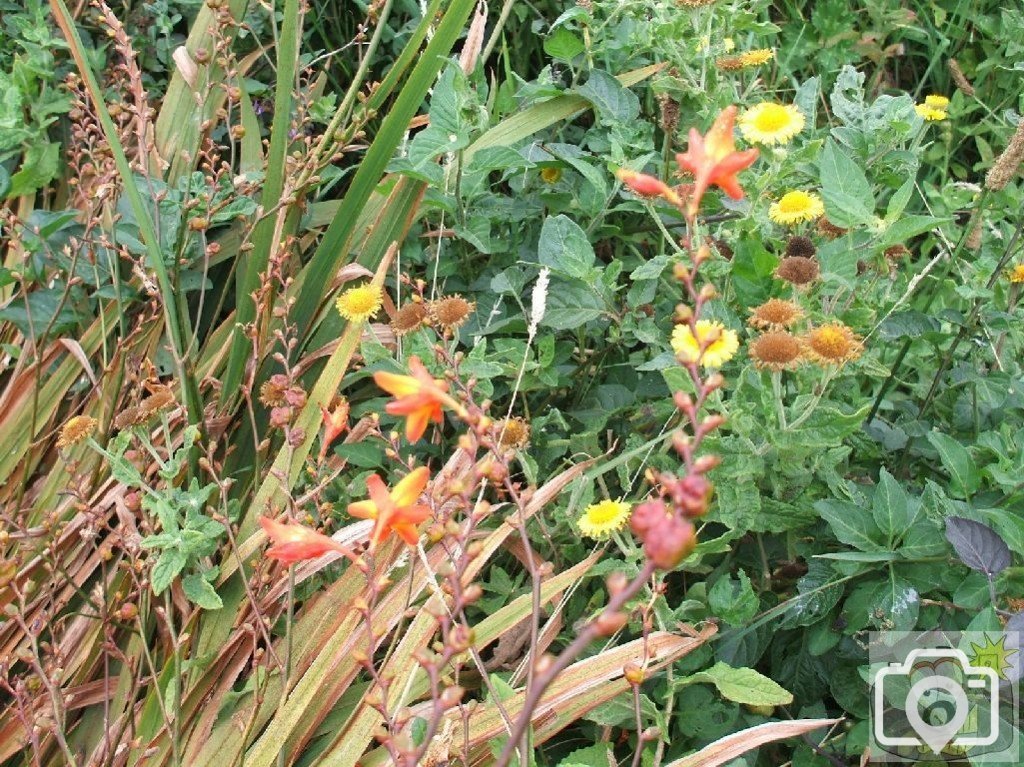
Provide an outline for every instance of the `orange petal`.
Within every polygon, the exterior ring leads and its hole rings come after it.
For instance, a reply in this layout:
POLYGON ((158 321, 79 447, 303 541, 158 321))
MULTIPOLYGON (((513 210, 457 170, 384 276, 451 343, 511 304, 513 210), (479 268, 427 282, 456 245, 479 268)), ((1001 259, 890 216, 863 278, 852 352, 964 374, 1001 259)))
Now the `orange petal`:
POLYGON ((351 516, 363 519, 375 519, 378 514, 376 505, 371 499, 350 503, 348 507, 348 512, 351 516))
POLYGON ((378 387, 397 397, 402 397, 417 393, 422 389, 422 383, 415 378, 409 376, 390 373, 383 371, 379 371, 373 374, 374 380, 378 387))
POLYGON ((410 443, 418 441, 424 434, 430 422, 433 410, 433 407, 426 405, 408 414, 406 424, 406 435, 407 439, 410 443))
POLYGON ((417 525, 421 523, 432 516, 431 510, 428 506, 422 505, 401 507, 396 515, 396 520, 395 524, 412 524, 417 525))
POLYGON ((391 497, 396 506, 401 507, 412 506, 420 497, 429 479, 429 469, 425 467, 419 467, 411 472, 396 484, 391 493, 391 497))
POLYGON ((415 525, 403 523, 396 523, 392 528, 402 539, 405 543, 411 546, 415 546, 418 542, 419 538, 419 532, 415 525))

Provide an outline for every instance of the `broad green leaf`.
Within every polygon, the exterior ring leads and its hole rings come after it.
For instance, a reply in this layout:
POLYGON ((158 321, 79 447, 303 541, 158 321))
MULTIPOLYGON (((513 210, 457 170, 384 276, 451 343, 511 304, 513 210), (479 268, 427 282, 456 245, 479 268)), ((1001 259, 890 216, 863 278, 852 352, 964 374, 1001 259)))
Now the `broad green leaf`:
POLYGON ((957 441, 944 433, 934 431, 927 434, 927 439, 938 452, 941 461, 951 478, 951 489, 958 495, 969 498, 978 488, 980 484, 980 478, 977 467, 973 458, 967 450, 957 441))
POLYGON ((875 521, 881 533, 889 538, 890 544, 903 535, 913 522, 913 518, 907 494, 899 483, 883 466, 880 471, 879 482, 875 489, 872 507, 872 513, 875 521))
POLYGON ((759 609, 759 600, 752 587, 749 579, 744 571, 740 568, 737 580, 727 575, 717 580, 708 592, 708 604, 712 614, 733 625, 741 625, 751 620, 759 609))
POLYGON ((822 190, 826 211, 829 220, 840 227, 849 228, 868 223, 873 219, 875 203, 870 183, 863 171, 833 139, 827 139, 819 162, 822 190))
POLYGON ((564 27, 557 27, 550 35, 545 38, 543 45, 544 51, 553 58, 565 61, 570 61, 585 50, 583 41, 575 34, 564 27))
POLYGON ((600 119, 608 121, 627 122, 636 119, 639 114, 640 106, 638 97, 617 79, 603 70, 593 69, 586 84, 577 89, 577 93, 592 104, 600 119))
POLYGON ((836 500, 821 500, 814 504, 814 507, 830 526, 839 540, 862 551, 875 551, 884 550, 883 537, 875 521, 871 512, 852 503, 836 500))
POLYGON ((676 684, 677 688, 696 683, 706 683, 713 684, 723 697, 731 701, 748 705, 785 705, 793 702, 793 695, 771 679, 750 668, 733 668, 719 661, 711 668, 678 680, 676 684))
POLYGON ((579 280, 586 280, 592 277, 596 258, 594 251, 585 232, 573 221, 563 214, 545 219, 538 244, 538 256, 540 263, 550 267, 554 271, 579 280))

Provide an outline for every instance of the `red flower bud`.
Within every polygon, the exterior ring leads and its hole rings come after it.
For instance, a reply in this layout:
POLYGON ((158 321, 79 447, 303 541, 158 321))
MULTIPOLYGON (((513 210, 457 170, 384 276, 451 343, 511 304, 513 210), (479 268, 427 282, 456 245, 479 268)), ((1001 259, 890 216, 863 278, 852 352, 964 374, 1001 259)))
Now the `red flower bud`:
POLYGON ((649 560, 659 569, 670 570, 676 566, 692 552, 696 545, 696 537, 693 525, 687 521, 674 517, 668 517, 659 525, 647 531, 644 540, 644 551, 649 560))

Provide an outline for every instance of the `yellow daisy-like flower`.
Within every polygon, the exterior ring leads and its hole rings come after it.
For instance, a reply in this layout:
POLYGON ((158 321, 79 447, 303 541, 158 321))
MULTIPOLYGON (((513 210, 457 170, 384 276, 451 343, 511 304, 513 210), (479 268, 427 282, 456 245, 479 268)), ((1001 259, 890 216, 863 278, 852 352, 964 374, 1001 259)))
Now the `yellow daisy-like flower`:
POLYGON ((950 99, 944 96, 935 94, 932 94, 927 96, 924 103, 928 106, 935 108, 944 110, 947 109, 950 103, 950 99))
POLYGON ((824 214, 824 207, 821 198, 813 193, 800 190, 795 190, 786 193, 782 198, 769 206, 769 218, 775 223, 785 225, 793 225, 815 219, 824 214))
POLYGON ((97 420, 88 416, 80 415, 71 418, 64 424, 61 430, 56 444, 59 449, 64 449, 72 446, 84 440, 93 434, 96 429, 98 424, 97 420))
POLYGON ((1009 271, 1008 276, 1010 282, 1015 284, 1024 283, 1024 264, 1017 264, 1009 271))
POLYGON ((768 47, 764 49, 755 49, 739 54, 740 61, 744 67, 749 67, 761 65, 770 62, 774 57, 774 51, 768 47))
POLYGON ((810 359, 822 366, 835 365, 842 365, 847 362, 858 358, 863 352, 863 341, 848 326, 838 321, 833 321, 812 329, 803 338, 805 352, 810 359))
POLYGON ((578 520, 578 524, 580 531, 584 536, 597 539, 622 528, 630 517, 632 509, 631 505, 620 500, 616 501, 608 499, 588 506, 578 520))
POLYGON ((804 314, 799 306, 790 301, 773 298, 751 310, 751 316, 748 320, 748 324, 756 328, 774 330, 786 329, 801 319, 804 314))
POLYGON ((350 322, 363 322, 374 316, 381 308, 383 296, 382 290, 371 283, 363 285, 346 290, 336 301, 336 307, 340 315, 350 322))
POLYGON ((688 323, 675 325, 671 339, 671 345, 678 358, 685 363, 698 363, 709 368, 719 368, 732 358, 738 349, 739 341, 736 332, 725 328, 722 323, 708 320, 698 320, 696 324, 696 338, 688 323), (702 355, 701 346, 705 346, 702 355))
POLYGON ((930 106, 926 103, 915 105, 915 112, 926 121, 931 122, 944 121, 948 116, 946 110, 930 106))
POLYGON ((786 105, 770 102, 762 102, 745 111, 739 118, 739 127, 744 138, 753 143, 768 145, 781 145, 787 143, 802 130, 805 124, 805 117, 795 105, 786 105))
POLYGON ((562 168, 555 166, 541 168, 540 176, 543 181, 548 184, 554 184, 561 180, 563 173, 562 168))

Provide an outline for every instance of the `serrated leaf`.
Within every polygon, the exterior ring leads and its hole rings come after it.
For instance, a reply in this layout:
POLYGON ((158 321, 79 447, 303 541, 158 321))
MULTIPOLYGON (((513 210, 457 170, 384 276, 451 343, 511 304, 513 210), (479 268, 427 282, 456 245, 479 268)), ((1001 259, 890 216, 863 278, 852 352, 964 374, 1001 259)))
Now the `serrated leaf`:
POLYGON ((676 681, 677 688, 696 683, 706 683, 713 684, 724 698, 734 702, 749 705, 785 705, 793 702, 793 695, 771 679, 750 668, 735 668, 719 662, 710 668, 676 681))
POLYGON ((200 574, 192 574, 182 579, 182 586, 186 597, 193 603, 206 610, 216 610, 223 607, 223 602, 212 585, 200 574))
POLYGON ((154 594, 159 595, 166 589, 183 569, 187 561, 185 553, 180 549, 176 547, 166 549, 162 551, 152 571, 151 584, 154 594))
POLYGON ((982 523, 960 517, 948 517, 946 521, 946 538, 952 545, 957 555, 964 564, 973 569, 992 577, 1010 566, 1012 559, 1010 549, 1004 540, 993 530, 982 523))

